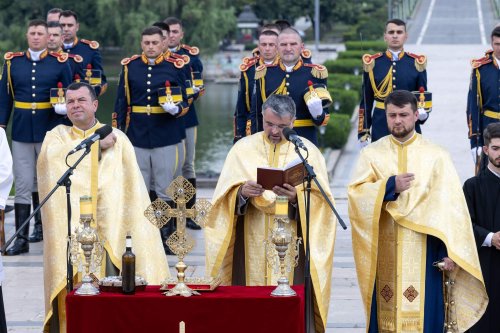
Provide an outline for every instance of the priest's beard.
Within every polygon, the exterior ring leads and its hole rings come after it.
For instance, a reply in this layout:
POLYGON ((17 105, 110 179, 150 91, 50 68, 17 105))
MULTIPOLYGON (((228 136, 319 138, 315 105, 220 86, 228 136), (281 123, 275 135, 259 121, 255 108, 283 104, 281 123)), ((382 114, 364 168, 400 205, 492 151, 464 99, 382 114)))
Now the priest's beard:
POLYGON ((401 139, 406 137, 411 133, 414 131, 414 127, 410 128, 405 128, 403 124, 402 126, 398 127, 394 127, 390 129, 391 134, 396 138, 401 139))
POLYGON ((488 159, 489 161, 494 167, 499 168, 500 168, 500 156, 499 156, 495 159, 492 157, 488 155, 488 159))

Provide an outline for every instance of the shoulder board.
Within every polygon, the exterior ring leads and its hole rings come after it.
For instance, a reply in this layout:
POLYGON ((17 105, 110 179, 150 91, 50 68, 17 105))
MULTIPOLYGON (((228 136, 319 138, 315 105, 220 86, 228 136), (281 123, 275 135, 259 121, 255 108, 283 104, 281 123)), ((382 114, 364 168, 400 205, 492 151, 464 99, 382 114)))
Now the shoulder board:
POLYGON ((93 41, 84 39, 80 39, 80 41, 90 46, 90 48, 94 49, 98 49, 99 47, 99 43, 97 41, 93 41))
POLYGON ((175 67, 179 69, 183 67, 184 67, 185 63, 182 59, 178 58, 168 57, 169 58, 165 58, 165 61, 172 63, 175 67))
POLYGON ((415 59, 415 65, 418 71, 423 71, 426 69, 427 61, 427 57, 424 55, 418 55, 413 53, 407 52, 406 53, 407 55, 415 59))
POLYGON ((257 80, 265 76, 266 74, 268 65, 263 64, 259 66, 258 66, 255 71, 255 79, 257 80))
POLYGON ((376 59, 382 56, 384 54, 381 52, 371 55, 372 54, 365 54, 362 56, 363 68, 365 72, 369 72, 374 69, 375 63, 375 59, 376 59))
POLYGON ((311 58, 312 54, 311 50, 310 50, 306 48, 304 49, 303 49, 301 53, 301 57, 307 59, 311 58))
POLYGON ((62 52, 61 53, 55 52, 50 52, 49 54, 54 57, 57 58, 58 61, 62 63, 67 61, 68 59, 68 53, 62 52))
POLYGON ((316 64, 306 64, 305 62, 304 67, 308 67, 312 69, 311 72, 313 76, 320 79, 324 79, 328 77, 328 71, 326 67, 322 65, 316 64))
POLYGON ((195 46, 191 46, 184 44, 183 43, 181 47, 186 50, 192 55, 198 55, 199 53, 199 48, 195 46))
POLYGON ((75 54, 68 54, 68 57, 72 59, 76 62, 79 63, 83 62, 83 57, 79 56, 81 55, 75 54))
POLYGON ((185 54, 183 55, 172 52, 170 53, 170 57, 171 57, 175 59, 180 59, 184 61, 184 64, 189 64, 190 60, 190 58, 189 56, 185 54))
POLYGON ((134 55, 131 57, 122 59, 121 61, 121 65, 127 65, 132 61, 140 57, 140 55, 134 55))
POLYGON ((239 67, 240 71, 244 72, 245 71, 246 71, 257 63, 258 59, 257 57, 252 58, 248 57, 244 57, 246 58, 243 58, 242 62, 239 67))
POLYGON ((23 56, 24 54, 24 52, 7 52, 4 54, 4 58, 5 60, 9 60, 15 57, 23 56))
POLYGON ((478 59, 474 59, 471 61, 471 65, 473 69, 475 69, 481 67, 481 66, 489 63, 492 62, 492 58, 488 55, 478 59))

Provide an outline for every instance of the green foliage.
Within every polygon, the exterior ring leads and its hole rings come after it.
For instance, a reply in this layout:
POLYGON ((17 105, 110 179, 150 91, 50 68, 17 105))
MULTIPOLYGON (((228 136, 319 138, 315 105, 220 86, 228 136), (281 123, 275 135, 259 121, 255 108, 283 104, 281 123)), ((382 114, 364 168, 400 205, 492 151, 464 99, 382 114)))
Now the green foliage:
POLYGON ((361 93, 362 79, 361 75, 355 76, 357 75, 349 74, 333 73, 329 73, 328 80, 328 86, 333 89, 341 90, 345 90, 347 82, 350 86, 350 90, 357 92, 359 94, 361 93))
POLYGON ((362 59, 339 59, 337 60, 328 60, 324 62, 324 66, 327 68, 329 73, 338 73, 353 74, 356 67, 361 74, 362 69, 362 59))
POLYGON ((343 147, 346 143, 351 129, 350 116, 345 114, 332 114, 329 122, 327 125, 325 133, 323 138, 325 146, 334 149, 339 149, 343 147))
POLYGON ((385 43, 386 42, 381 41, 371 40, 362 41, 356 40, 358 41, 349 41, 345 42, 345 44, 346 50, 351 51, 361 51, 364 53, 374 53, 384 51, 387 47, 385 43))
POLYGON ((334 109, 334 112, 351 116, 356 106, 359 102, 359 98, 360 96, 358 92, 353 90, 336 89, 329 87, 328 89, 332 97, 333 101, 339 103, 339 107, 338 111, 334 109))
POLYGON ((362 50, 350 50, 348 51, 343 51, 338 53, 337 59, 361 59, 363 55, 367 53, 366 51, 362 50))

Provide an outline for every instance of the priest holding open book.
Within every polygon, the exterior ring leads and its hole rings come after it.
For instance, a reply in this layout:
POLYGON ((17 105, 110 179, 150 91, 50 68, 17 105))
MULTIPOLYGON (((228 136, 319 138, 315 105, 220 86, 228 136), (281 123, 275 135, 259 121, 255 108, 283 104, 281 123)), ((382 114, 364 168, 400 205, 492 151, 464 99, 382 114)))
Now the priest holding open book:
MULTIPOLYGON (((236 143, 229 152, 214 193, 211 218, 206 229, 206 265, 207 273, 214 277, 220 276, 223 285, 276 285, 279 275, 267 266, 264 242, 269 234, 274 216, 276 196, 287 196, 289 203, 288 214, 297 236, 305 239, 305 184, 281 184, 273 183, 275 176, 268 179, 263 178, 261 173, 269 175, 276 171, 282 174, 298 169, 304 172, 295 162, 299 157, 295 150, 294 144, 284 139, 283 129, 292 127, 295 119, 295 104, 290 97, 282 95, 271 95, 263 105, 262 110, 264 131, 243 138, 236 143)), ((313 183, 311 195, 310 242, 311 256, 311 272, 314 294, 314 325, 317 332, 325 332, 330 296, 330 290, 336 222, 334 215, 316 187, 313 183)), ((321 152, 307 139, 301 138, 307 150, 308 161, 314 168, 318 180, 332 202, 325 162, 321 152)), ((290 273, 289 280, 295 284, 304 284, 304 247, 302 242, 299 252, 299 265, 290 273)))

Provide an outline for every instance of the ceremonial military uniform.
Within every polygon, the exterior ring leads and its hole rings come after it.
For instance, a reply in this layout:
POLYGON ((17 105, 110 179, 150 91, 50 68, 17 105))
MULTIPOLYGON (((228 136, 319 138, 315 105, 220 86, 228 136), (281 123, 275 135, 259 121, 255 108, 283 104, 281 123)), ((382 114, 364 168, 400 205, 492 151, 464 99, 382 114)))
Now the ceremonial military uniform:
POLYGON ((328 108, 324 108, 322 114, 313 120, 305 101, 304 96, 308 88, 308 81, 326 86, 328 74, 327 70, 323 65, 308 64, 304 64, 303 59, 299 60, 289 73, 284 65, 280 60, 277 64, 261 65, 256 69, 255 80, 255 92, 251 106, 251 112, 250 117, 252 134, 263 130, 262 117, 261 110, 263 102, 272 94, 290 95, 296 104, 296 119, 293 126, 297 134, 306 138, 317 145, 317 133, 316 126, 326 125, 329 119, 329 115, 328 108))
POLYGON ((244 57, 239 67, 241 72, 239 83, 238 95, 234 117, 234 142, 247 135, 250 135, 251 130, 250 125, 250 116, 252 96, 254 91, 255 81, 255 70, 256 66, 262 65, 263 61, 257 56, 253 57, 244 57))
MULTIPOLYGON (((102 64, 102 60, 101 55, 99 49, 99 43, 95 41, 88 40, 75 38, 74 42, 70 44, 64 43, 63 45, 64 51, 70 54, 82 56, 83 60, 81 64, 82 69, 87 69, 90 63, 92 69, 101 71, 101 84, 98 86, 94 86, 97 96, 101 95, 106 91, 107 87, 107 82, 106 77, 103 70, 102 64)), ((84 75, 80 77, 83 80, 85 76, 84 75)))
MULTIPOLYGON (((427 91, 426 57, 423 55, 418 55, 407 52, 401 51, 398 56, 397 60, 392 60, 392 55, 390 51, 383 52, 372 55, 366 54, 362 57, 364 72, 361 101, 359 109, 358 128, 358 138, 360 139, 371 134, 371 141, 373 142, 389 134, 385 112, 384 100, 394 90, 418 91, 422 87, 427 91)), ((420 127, 425 121, 418 120, 416 124, 416 132, 421 133, 420 127)))
MULTIPOLYGON (((7 127, 13 107, 12 146, 16 194, 15 198, 16 220, 16 229, 30 215, 31 199, 33 198, 34 206, 38 206, 38 196, 36 180, 36 160, 46 133, 61 122, 64 117, 55 113, 50 100, 50 88, 57 88, 59 82, 65 87, 71 83, 71 72, 67 60, 69 56, 65 53, 50 53, 46 50, 41 53, 38 61, 32 60, 30 52, 7 52, 4 57, 5 61, 0 86, 0 125, 7 127)), ((28 225, 19 235, 13 248, 9 249, 8 254, 16 254, 27 252, 29 248, 27 241, 28 225)), ((41 217, 37 214, 35 223, 41 227, 41 217)))
POLYGON ((484 144, 482 134, 487 125, 494 122, 498 122, 500 118, 500 76, 499 65, 493 55, 493 51, 488 51, 484 57, 477 59, 471 60, 472 70, 468 95, 467 110, 466 109, 468 127, 469 131, 468 136, 470 140, 471 148, 482 147, 484 144))
POLYGON ((123 67, 120 76, 115 106, 115 111, 113 124, 126 133, 135 149, 138 163, 146 185, 149 190, 152 176, 154 177, 154 191, 162 200, 171 201, 165 192, 172 181, 176 172, 183 164, 184 157, 179 155, 178 146, 185 136, 184 122, 179 117, 185 115, 188 111, 189 104, 186 94, 186 78, 182 70, 184 64, 183 60, 170 57, 166 57, 164 53, 156 58, 154 64, 149 64, 147 57, 143 54, 122 60, 123 67), (168 80, 171 87, 181 87, 182 99, 178 105, 181 112, 174 116, 168 113, 160 106, 158 90, 166 86, 168 80))
MULTIPOLYGON (((83 65, 83 57, 77 54, 70 54, 66 53, 68 56, 68 63, 70 67, 71 71, 71 77, 73 82, 77 81, 84 77, 85 75, 83 65)), ((57 53, 61 54, 64 53, 61 48, 57 53)), ((70 122, 69 126, 73 126, 70 122)))

